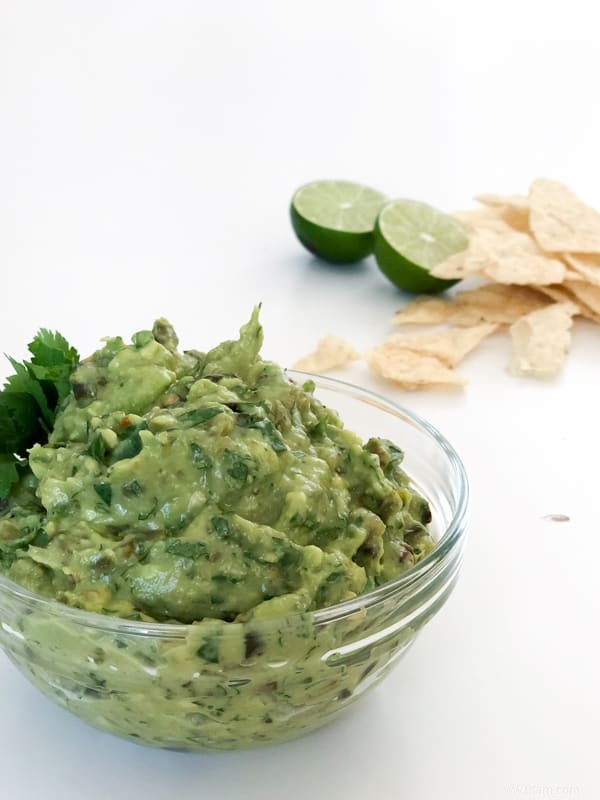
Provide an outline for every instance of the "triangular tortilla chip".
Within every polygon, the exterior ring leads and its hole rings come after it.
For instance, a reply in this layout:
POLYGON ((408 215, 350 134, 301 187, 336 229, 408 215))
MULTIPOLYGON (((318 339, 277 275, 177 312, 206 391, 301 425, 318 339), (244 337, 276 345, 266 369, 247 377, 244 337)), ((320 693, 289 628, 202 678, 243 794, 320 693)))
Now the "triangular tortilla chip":
POLYGON ((319 373, 344 366, 349 363, 360 358, 360 354, 351 346, 343 340, 334 336, 327 336, 320 340, 315 351, 307 356, 299 360, 295 363, 294 368, 299 370, 308 372, 319 373))
POLYGON ((484 338, 490 335, 498 328, 497 324, 483 323, 472 327, 462 328, 453 328, 427 334, 407 337, 398 334, 388 338, 384 343, 425 355, 433 356, 449 367, 454 367, 482 342, 484 338))
POLYGON ((582 255, 565 253, 562 257, 573 270, 577 274, 586 281, 592 284, 600 286, 600 256, 590 255, 582 255))
POLYGON ((476 196, 475 200, 496 211, 499 217, 511 227, 517 230, 527 232, 529 231, 529 201, 527 197, 520 195, 511 195, 484 194, 476 196))
POLYGON ((555 303, 541 310, 530 313, 513 324, 510 329, 513 347, 513 355, 509 368, 515 375, 524 375, 542 378, 552 378, 559 372, 563 364, 570 345, 571 337, 570 329, 573 322, 572 318, 576 309, 572 303, 555 303))
POLYGON ((530 209, 530 227, 537 241, 542 249, 551 253, 600 253, 600 214, 588 206, 563 184, 557 181, 540 178, 532 183, 529 194, 530 209))
POLYGON ((437 358, 416 353, 389 343, 384 343, 369 352, 367 356, 368 363, 374 373, 393 382, 406 389, 443 388, 456 388, 464 385, 464 379, 446 366, 437 358))

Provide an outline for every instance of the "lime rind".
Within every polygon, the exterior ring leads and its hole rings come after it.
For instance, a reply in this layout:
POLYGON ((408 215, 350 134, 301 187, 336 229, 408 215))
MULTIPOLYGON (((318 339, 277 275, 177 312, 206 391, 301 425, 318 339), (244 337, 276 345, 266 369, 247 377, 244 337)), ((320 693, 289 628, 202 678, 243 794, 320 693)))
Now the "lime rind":
POLYGON ((351 263, 361 260, 373 252, 373 230, 378 213, 387 201, 384 195, 368 187, 345 181, 315 181, 299 188, 293 196, 290 211, 292 225, 299 240, 310 252, 324 260, 334 263, 351 263))
POLYGON ((376 233, 374 247, 374 254, 378 265, 382 273, 399 288, 412 293, 419 294, 423 293, 430 294, 436 294, 454 285, 459 280, 447 280, 434 277, 426 270, 405 259, 387 243, 383 237, 378 237, 376 233))
POLYGON ((410 200, 404 200, 387 204, 381 211, 378 221, 380 230, 389 244, 407 259, 425 269, 429 270, 450 256, 466 248, 468 244, 468 235, 459 221, 424 203, 410 200))
POLYGON ((291 205, 290 212, 292 225, 299 240, 307 250, 320 259, 336 264, 345 264, 352 263, 362 260, 373 252, 373 233, 348 233, 322 227, 308 221, 299 216, 295 208, 291 205))
POLYGON ((383 273, 397 286, 408 291, 418 293, 437 293, 455 284, 457 280, 444 280, 431 275, 429 270, 449 257, 465 249, 468 245, 468 234, 460 222, 427 204, 411 200, 397 200, 388 204, 381 210, 376 223, 374 238, 374 252, 378 265, 383 273))

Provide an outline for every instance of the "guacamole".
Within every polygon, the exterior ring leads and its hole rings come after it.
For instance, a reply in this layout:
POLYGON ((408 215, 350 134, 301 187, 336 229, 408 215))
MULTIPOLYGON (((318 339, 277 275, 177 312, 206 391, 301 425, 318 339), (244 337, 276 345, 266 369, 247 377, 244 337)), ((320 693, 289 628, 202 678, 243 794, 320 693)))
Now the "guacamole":
POLYGON ((47 443, 30 448, 28 471, 11 493, 0 519, 0 567, 11 579, 38 594, 81 609, 136 620, 191 623, 208 618, 232 622, 278 617, 287 613, 318 609, 355 597, 399 575, 434 546, 427 527, 431 517, 427 502, 413 491, 401 467, 402 451, 391 442, 374 438, 364 443, 313 396, 313 383, 295 384, 280 367, 259 357, 263 334, 256 309, 237 340, 224 342, 206 353, 190 350, 179 354, 177 335, 163 318, 151 330, 137 332, 128 345, 119 337, 107 339, 104 347, 78 365, 71 375, 71 391, 58 414, 47 443))
POLYGON ((226 341, 207 353, 178 350, 178 339, 169 323, 161 319, 126 345, 120 337, 107 339, 104 347, 74 367, 46 443, 30 447, 28 462, 0 509, 0 573, 38 595, 59 602, 46 604, 24 599, 0 583, 0 644, 33 684, 64 708, 97 727, 136 742, 173 749, 224 750, 282 741, 320 726, 382 677, 445 598, 431 583, 406 599, 391 593, 375 603, 321 619, 312 612, 365 593, 407 571, 433 547, 428 503, 412 489, 401 467, 403 452, 392 442, 374 437, 365 443, 345 428, 336 413, 315 399, 313 381, 295 382, 278 366, 259 357, 263 333, 256 310, 235 341, 226 341), (98 613, 94 617, 71 612, 70 607, 98 613))

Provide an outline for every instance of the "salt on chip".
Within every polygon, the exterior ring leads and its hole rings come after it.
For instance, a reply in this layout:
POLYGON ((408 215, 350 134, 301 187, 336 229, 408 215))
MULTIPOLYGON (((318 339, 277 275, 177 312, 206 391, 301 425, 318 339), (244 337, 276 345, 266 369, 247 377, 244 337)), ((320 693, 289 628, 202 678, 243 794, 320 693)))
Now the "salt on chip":
POLYGON ((600 253, 600 214, 585 204, 569 189, 560 182, 546 179, 539 179, 532 183, 529 194, 530 212, 530 226, 533 234, 542 249, 552 253, 600 253))
POLYGON ((461 361, 487 337, 497 329, 497 324, 483 323, 472 327, 447 329, 442 331, 410 337, 397 335, 388 338, 384 343, 417 353, 435 357, 448 367, 454 367, 461 361))
POLYGON ((460 376, 435 357, 419 354, 391 343, 384 343, 367 353, 367 361, 373 372, 379 376, 392 381, 403 388, 411 390, 429 388, 456 388, 464 385, 466 381, 460 376))
POLYGON ((582 278, 592 284, 600 286, 600 256, 571 254, 565 253, 562 257, 573 270, 577 274, 582 278))
POLYGON ((352 347, 342 339, 334 336, 326 336, 318 342, 316 350, 312 353, 296 362, 293 368, 303 371, 317 373, 323 372, 331 369, 344 366, 349 363, 360 358, 360 354, 352 347))
POLYGON ((573 303, 554 303, 541 310, 535 311, 521 318, 510 327, 513 349, 512 359, 509 368, 514 374, 545 378, 552 378, 560 371, 569 348, 575 307, 573 303))

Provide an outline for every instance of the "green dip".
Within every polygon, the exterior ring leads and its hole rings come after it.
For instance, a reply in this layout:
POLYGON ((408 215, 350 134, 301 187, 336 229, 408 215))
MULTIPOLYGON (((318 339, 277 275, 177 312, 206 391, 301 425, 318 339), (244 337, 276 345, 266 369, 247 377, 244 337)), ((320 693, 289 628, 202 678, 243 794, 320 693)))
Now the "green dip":
POLYGON ((72 374, 72 394, 58 415, 47 445, 32 447, 29 459, 31 473, 12 494, 0 521, 1 565, 9 577, 32 591, 79 608, 126 618, 190 623, 208 617, 230 621, 279 616, 287 612, 321 608, 349 599, 397 576, 425 554, 433 544, 426 528, 431 516, 427 503, 408 488, 408 478, 400 468, 402 452, 390 442, 372 438, 366 445, 344 427, 336 414, 312 397, 313 384, 295 385, 281 368, 258 357, 263 337, 256 310, 237 341, 224 342, 208 353, 177 352, 177 339, 169 324, 160 319, 151 331, 135 333, 131 346, 113 337, 72 374))
MULTIPOLYGON (((344 427, 337 414, 313 397, 314 383, 294 384, 280 367, 259 357, 263 335, 256 310, 235 341, 225 341, 207 353, 177 350, 178 338, 165 319, 134 335, 129 346, 118 336, 79 365, 71 375, 72 391, 58 414, 47 444, 31 447, 28 471, 13 489, 0 515, 0 571, 32 592, 79 609, 141 622, 197 623, 186 645, 166 651, 97 633, 87 638, 68 626, 27 614, 11 624, 45 653, 41 668, 24 652, 28 675, 42 690, 92 723, 134 739, 166 745, 225 748, 295 735, 289 711, 272 737, 260 732, 260 724, 273 722, 282 706, 300 708, 312 690, 319 699, 333 676, 317 649, 336 646, 360 619, 331 632, 312 630, 307 613, 358 596, 412 568, 435 544, 427 528, 431 515, 427 501, 414 492, 400 466, 403 452, 388 440, 374 438, 365 443, 344 427), (253 664, 258 657, 265 669, 276 662, 288 676, 285 694, 223 680, 230 664, 253 664), (152 688, 134 693, 138 674, 153 668, 152 688), (273 621, 273 637, 266 642, 252 632, 252 626, 273 621), (219 690, 219 701, 206 702, 206 685, 194 689, 197 676, 219 690), (49 674, 59 665, 67 685, 48 690, 49 674), (286 615, 297 613, 303 628, 285 622, 286 615), (90 706, 90 697, 103 697, 101 711, 90 706), (154 707, 153 724, 148 728, 147 706, 154 707), (224 645, 227 629, 241 631, 224 645)), ((340 666, 330 702, 349 697, 366 669, 355 659, 357 667, 340 666)), ((298 729, 314 727, 315 712, 298 729)))

